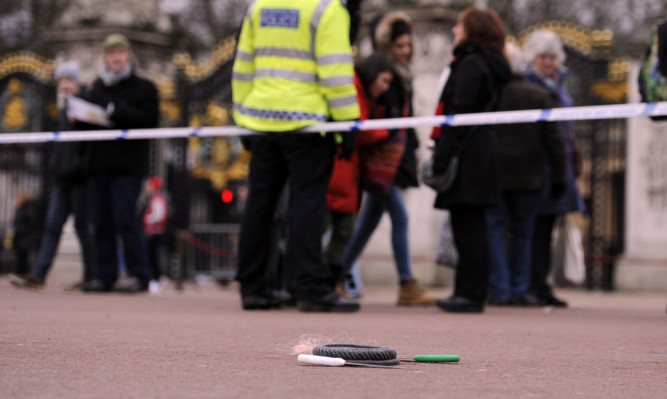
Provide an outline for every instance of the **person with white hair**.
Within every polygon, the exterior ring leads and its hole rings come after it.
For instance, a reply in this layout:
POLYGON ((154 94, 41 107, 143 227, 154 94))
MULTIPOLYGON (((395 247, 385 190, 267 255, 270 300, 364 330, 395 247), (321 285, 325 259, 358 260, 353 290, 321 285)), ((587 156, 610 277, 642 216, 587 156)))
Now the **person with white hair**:
MULTIPOLYGON (((583 200, 575 181, 575 175, 579 168, 579 164, 574 162, 575 156, 576 143, 573 135, 573 125, 571 121, 564 121, 559 124, 565 145, 566 163, 566 172, 565 189, 563 195, 557 198, 552 193, 552 184, 545 184, 542 191, 541 201, 533 238, 532 271, 532 281, 531 292, 544 304, 560 307, 566 307, 567 303, 555 297, 546 281, 551 268, 551 241, 553 227, 558 216, 569 212, 584 211, 584 205, 583 200)), ((548 30, 539 30, 532 33, 525 42, 524 49, 525 58, 529 64, 523 74, 523 80, 537 84, 547 90, 557 107, 569 107, 573 105, 573 101, 568 91, 566 83, 569 71, 563 66, 566 57, 561 40, 556 33, 548 30)), ((553 181, 553 170, 545 162, 546 176, 549 182, 553 181)))
MULTIPOLYGON (((556 199, 563 194, 565 187, 565 160, 563 140, 557 122, 500 124, 496 128, 497 169, 501 195, 500 203, 489 208, 486 215, 489 235, 490 257, 489 287, 487 303, 492 306, 514 305, 525 306, 541 304, 529 291, 531 284, 531 258, 534 227, 540 203, 542 188, 548 183, 543 165, 547 161, 552 172, 551 193, 556 199)), ((522 81, 520 74, 525 66, 520 48, 512 43, 505 43, 505 54, 514 75, 512 80, 506 84, 500 97, 498 111, 553 108, 554 104, 547 91, 535 84, 522 81)))

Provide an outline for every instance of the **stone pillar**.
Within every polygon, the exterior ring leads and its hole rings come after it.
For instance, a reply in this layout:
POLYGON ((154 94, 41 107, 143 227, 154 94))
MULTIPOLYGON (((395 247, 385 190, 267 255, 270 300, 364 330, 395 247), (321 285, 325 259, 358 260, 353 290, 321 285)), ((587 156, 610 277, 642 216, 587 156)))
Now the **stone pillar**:
MULTIPOLYGON (((628 138, 626 170, 626 214, 625 251, 623 256, 617 264, 615 277, 616 287, 620 289, 667 290, 667 121, 655 122, 647 117, 636 117, 628 120, 628 138)), ((636 84, 639 68, 638 62, 634 62, 630 75, 630 101, 636 103, 640 101, 636 84)))

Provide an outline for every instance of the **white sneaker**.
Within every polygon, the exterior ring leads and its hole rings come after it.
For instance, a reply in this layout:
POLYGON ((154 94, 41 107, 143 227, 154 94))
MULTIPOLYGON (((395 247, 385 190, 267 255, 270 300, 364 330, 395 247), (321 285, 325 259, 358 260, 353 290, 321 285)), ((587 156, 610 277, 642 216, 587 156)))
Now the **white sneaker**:
POLYGON ((159 282, 155 280, 151 280, 149 283, 149 291, 151 294, 155 294, 160 293, 163 289, 163 288, 159 282))

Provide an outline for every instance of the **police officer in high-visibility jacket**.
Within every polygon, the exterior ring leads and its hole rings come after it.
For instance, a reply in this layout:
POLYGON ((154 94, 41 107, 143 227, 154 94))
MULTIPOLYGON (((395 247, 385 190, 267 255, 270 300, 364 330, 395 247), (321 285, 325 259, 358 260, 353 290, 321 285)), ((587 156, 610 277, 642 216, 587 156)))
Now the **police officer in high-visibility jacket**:
POLYGON ((293 289, 300 311, 329 312, 353 312, 359 309, 359 303, 339 297, 333 290, 331 273, 323 258, 320 239, 326 207, 325 196, 332 169, 336 145, 333 135, 300 133, 293 130, 331 120, 338 121, 359 119, 359 110, 353 78, 353 62, 349 37, 350 18, 341 0, 256 0, 245 17, 239 38, 232 79, 235 124, 266 134, 252 138, 249 182, 249 191, 243 215, 238 254, 239 266, 236 278, 240 283, 242 305, 245 310, 278 308, 281 304, 272 294, 266 275, 271 244, 271 229, 275 207, 282 188, 287 181, 290 196, 289 213, 290 220, 286 261, 294 272, 293 289))

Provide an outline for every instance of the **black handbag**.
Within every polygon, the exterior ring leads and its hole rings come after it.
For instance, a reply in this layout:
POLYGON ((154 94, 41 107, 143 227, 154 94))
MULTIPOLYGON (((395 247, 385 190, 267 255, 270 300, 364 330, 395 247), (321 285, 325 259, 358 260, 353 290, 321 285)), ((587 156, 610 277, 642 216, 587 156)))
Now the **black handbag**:
MULTIPOLYGON (((439 193, 443 193, 449 190, 453 184, 457 175, 459 163, 459 157, 469 138, 480 126, 474 126, 466 136, 463 142, 456 142, 456 139, 451 132, 447 137, 440 138, 443 140, 450 138, 455 141, 452 145, 455 145, 456 151, 450 159, 445 172, 437 175, 433 171, 434 158, 437 148, 434 148, 431 157, 422 164, 421 168, 422 182, 439 193)), ((494 109, 497 104, 497 94, 494 90, 492 97, 483 112, 488 112, 494 109)))
POLYGON ((444 173, 442 174, 435 174, 433 171, 433 162, 434 164, 433 156, 423 163, 421 170, 422 179, 423 183, 435 190, 436 192, 443 193, 450 189, 455 179, 457 173, 459 160, 459 155, 455 154, 451 159, 444 173))

